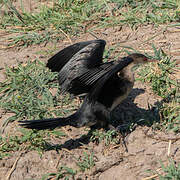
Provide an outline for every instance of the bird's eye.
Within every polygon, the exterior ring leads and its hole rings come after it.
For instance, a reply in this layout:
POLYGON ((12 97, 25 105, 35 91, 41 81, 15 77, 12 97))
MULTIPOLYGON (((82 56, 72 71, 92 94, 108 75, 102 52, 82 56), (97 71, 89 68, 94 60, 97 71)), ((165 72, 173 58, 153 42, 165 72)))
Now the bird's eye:
POLYGON ((146 57, 145 56, 144 61, 148 61, 148 58, 146 57))

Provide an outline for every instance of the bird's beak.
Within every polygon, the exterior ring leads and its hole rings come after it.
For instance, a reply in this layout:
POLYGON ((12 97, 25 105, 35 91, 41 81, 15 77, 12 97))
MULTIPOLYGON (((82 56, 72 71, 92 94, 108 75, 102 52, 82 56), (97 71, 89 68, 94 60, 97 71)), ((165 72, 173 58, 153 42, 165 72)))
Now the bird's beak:
POLYGON ((155 59, 148 59, 148 62, 157 62, 157 60, 155 59))

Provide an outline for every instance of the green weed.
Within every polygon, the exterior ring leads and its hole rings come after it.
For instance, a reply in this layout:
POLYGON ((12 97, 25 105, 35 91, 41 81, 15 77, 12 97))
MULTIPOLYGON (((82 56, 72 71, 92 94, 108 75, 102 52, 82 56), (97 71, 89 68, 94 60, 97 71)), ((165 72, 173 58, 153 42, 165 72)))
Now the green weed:
POLYGON ((165 174, 166 175, 159 175, 160 180, 179 180, 180 178, 180 162, 177 166, 174 161, 170 161, 170 164, 167 166, 165 166, 162 162, 161 165, 162 169, 165 174))
POLYGON ((105 145, 107 146, 111 144, 112 143, 116 143, 118 142, 117 135, 116 131, 112 130, 108 130, 107 132, 96 130, 92 132, 92 136, 91 136, 90 140, 94 142, 99 143, 103 141, 105 141, 105 145))
POLYGON ((156 107, 158 108, 160 115, 160 121, 161 127, 168 130, 172 130, 176 132, 180 131, 180 119, 179 114, 180 110, 179 103, 179 88, 178 81, 174 78, 173 74, 177 68, 176 66, 176 62, 174 61, 168 56, 160 49, 158 51, 153 45, 153 47, 155 54, 153 58, 160 60, 154 65, 148 65, 138 73, 140 77, 139 80, 150 83, 150 85, 155 93, 163 98, 164 99, 160 102, 156 103, 156 107))
MULTIPOLYGON (((161 168, 161 169, 157 170, 159 171, 155 171, 150 169, 147 170, 148 173, 155 174, 156 177, 161 180, 179 180, 180 178, 180 162, 178 165, 174 160, 170 159, 168 164, 166 167, 160 160, 161 168)), ((152 178, 152 180, 158 179, 157 178, 152 178)))
POLYGON ((174 71, 176 68, 176 62, 171 60, 171 58, 166 55, 161 49, 157 50, 153 45, 154 53, 155 53, 153 57, 155 59, 159 60, 156 65, 148 65, 139 72, 138 75, 140 75, 140 79, 139 77, 138 79, 144 82, 148 82, 151 83, 152 90, 158 95, 162 97, 162 98, 166 98, 169 94, 173 94, 177 91, 177 87, 178 85, 176 80, 172 78, 172 75, 174 71))
POLYGON ((94 154, 92 152, 89 156, 85 151, 83 157, 79 158, 77 162, 76 162, 79 167, 81 171, 84 171, 93 167, 94 166, 95 166, 94 158, 94 154))
POLYGON ((58 82, 54 80, 58 79, 57 78, 57 73, 53 73, 48 70, 42 62, 36 60, 32 62, 28 61, 27 64, 20 64, 16 67, 11 68, 6 66, 6 71, 5 73, 6 77, 5 81, 0 83, 0 106, 7 111, 15 113, 14 115, 8 119, 7 119, 6 123, 16 120, 31 119, 41 119, 47 117, 53 117, 55 113, 55 115, 59 116, 67 113, 71 111, 66 106, 71 102, 69 95, 64 95, 64 97, 60 96, 59 97, 58 82), (66 108, 62 108, 65 104, 66 108))
POLYGON ((58 180, 63 178, 65 180, 74 179, 75 174, 76 176, 76 171, 71 168, 65 166, 61 166, 61 168, 60 166, 57 173, 50 173, 43 175, 44 176, 40 179, 43 180, 49 180, 51 178, 55 179, 54 178, 56 179, 54 180, 58 180))
MULTIPOLYGON (((46 117, 61 116, 70 112, 72 112, 73 109, 68 108, 71 101, 69 95, 59 96, 58 84, 57 80, 57 73, 53 73, 48 70, 42 62, 36 60, 32 62, 30 60, 25 64, 18 64, 17 67, 9 68, 11 67, 6 67, 5 71, 6 79, 5 81, 0 83, 0 107, 6 110, 6 112, 13 112, 13 115, 4 122, 4 126, 5 125, 10 122, 15 121, 27 119, 42 119, 46 117)), ((0 159, 10 154, 14 151, 23 150, 21 149, 34 150, 41 152, 51 149, 58 149, 58 146, 49 144, 47 137, 54 136, 56 139, 65 135, 60 131, 56 131, 54 130, 50 132, 46 131, 36 131, 28 130, 21 128, 20 131, 21 135, 14 135, 5 137, 0 139, 0 159)), ((71 106, 77 106, 72 104, 71 104, 71 106)))
POLYGON ((160 115, 160 127, 156 124, 155 128, 159 128, 163 127, 163 129, 170 130, 171 130, 178 133, 180 130, 180 114, 179 97, 177 96, 172 96, 164 102, 158 102, 156 106, 158 107, 160 115))
POLYGON ((57 147, 50 144, 49 142, 52 136, 58 138, 65 136, 65 135, 63 132, 59 131, 42 131, 28 130, 20 127, 19 132, 21 134, 17 135, 12 135, 4 137, 1 137, 0 135, 0 159, 4 158, 6 156, 11 155, 12 152, 24 150, 31 151, 31 150, 35 150, 40 154, 42 154, 42 152, 52 149, 57 149, 57 147))

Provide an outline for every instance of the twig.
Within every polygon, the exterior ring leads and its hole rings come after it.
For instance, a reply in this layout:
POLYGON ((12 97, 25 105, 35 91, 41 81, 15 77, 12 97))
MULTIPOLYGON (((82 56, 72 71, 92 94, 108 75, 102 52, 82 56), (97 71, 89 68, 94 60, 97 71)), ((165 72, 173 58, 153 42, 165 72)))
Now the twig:
POLYGON ((171 146, 172 140, 169 140, 168 153, 168 157, 170 154, 171 146))
POLYGON ((58 168, 61 157, 60 155, 59 158, 55 167, 56 167, 56 170, 58 168))
MULTIPOLYGON (((159 176, 160 175, 156 174, 142 179, 140 180, 150 180, 159 176)), ((159 171, 163 168, 160 168, 155 171, 159 171)))
POLYGON ((13 10, 13 11, 19 20, 25 24, 25 23, 22 16, 21 15, 17 10, 15 7, 11 2, 11 1, 8 0, 7 3, 8 8, 12 10, 13 10))
POLYGON ((121 146, 119 145, 121 144, 117 145, 116 145, 112 147, 105 149, 104 148, 103 154, 106 156, 113 151, 110 151, 116 148, 121 146))
POLYGON ((29 2, 30 12, 32 12, 32 5, 31 0, 29 2))
POLYGON ((10 180, 12 174, 16 168, 17 164, 18 161, 23 153, 21 152, 15 161, 13 165, 6 178, 6 180, 10 180))
POLYGON ((158 174, 154 174, 156 175, 153 175, 149 177, 144 178, 141 180, 150 180, 156 177, 158 177, 158 174))
POLYGON ((89 31, 87 32, 94 37, 94 38, 99 39, 93 32, 89 31))
POLYGON ((73 44, 71 39, 70 38, 67 33, 65 33, 62 29, 58 29, 67 37, 71 44, 73 44))
POLYGON ((65 148, 63 148, 61 149, 71 154, 73 154, 71 151, 65 148))
MULTIPOLYGON (((59 158, 55 167, 56 167, 56 170, 58 168, 60 161, 62 157, 63 156, 59 156, 59 158)), ((72 155, 73 153, 67 149, 63 148, 62 149, 62 150, 67 152, 72 155)))

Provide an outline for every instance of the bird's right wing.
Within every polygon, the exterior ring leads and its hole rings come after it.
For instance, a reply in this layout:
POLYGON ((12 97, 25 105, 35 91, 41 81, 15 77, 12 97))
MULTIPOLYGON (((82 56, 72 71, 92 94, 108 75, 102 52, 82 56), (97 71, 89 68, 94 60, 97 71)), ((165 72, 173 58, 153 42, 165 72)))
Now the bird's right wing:
POLYGON ((53 71, 54 72, 59 72, 68 61, 78 52, 85 47, 93 43, 101 44, 102 48, 102 51, 97 50, 96 54, 97 61, 102 61, 102 57, 105 45, 106 45, 106 42, 104 40, 98 39, 99 40, 94 40, 82 42, 76 43, 72 45, 67 47, 60 51, 48 60, 47 67, 53 71))
POLYGON ((95 41, 91 41, 91 43, 80 50, 63 66, 59 73, 59 83, 61 86, 63 91, 73 92, 76 94, 74 91, 75 90, 76 91, 77 88, 79 89, 78 92, 80 92, 84 85, 86 86, 85 84, 80 85, 79 82, 78 77, 79 77, 86 72, 91 69, 95 67, 98 67, 102 62, 102 58, 105 46, 105 41, 101 40, 93 40, 95 41))

